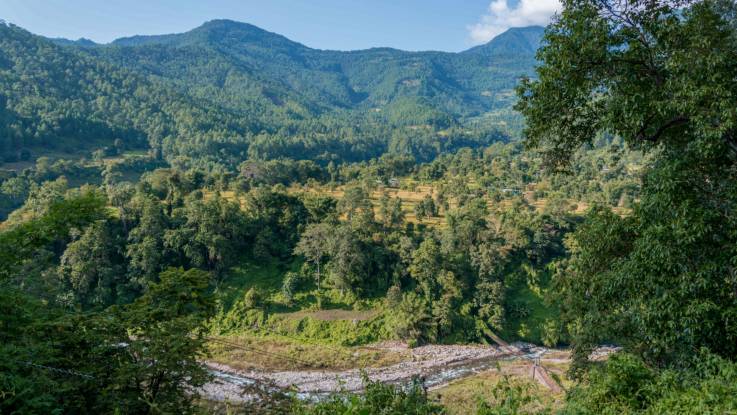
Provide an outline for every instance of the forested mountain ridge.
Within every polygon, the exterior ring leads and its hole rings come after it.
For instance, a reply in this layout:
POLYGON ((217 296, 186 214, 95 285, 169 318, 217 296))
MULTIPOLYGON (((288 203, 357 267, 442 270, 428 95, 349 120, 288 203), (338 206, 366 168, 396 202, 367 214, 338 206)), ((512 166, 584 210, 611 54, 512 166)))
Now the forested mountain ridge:
POLYGON ((0 25, 0 115, 5 121, 0 128, 0 151, 8 162, 19 156, 23 159, 23 149, 43 147, 51 151, 70 153, 97 145, 112 145, 119 138, 121 146, 129 148, 150 148, 159 153, 162 145, 175 137, 179 144, 203 135, 216 133, 236 142, 248 123, 241 118, 236 118, 215 107, 202 105, 172 88, 126 69, 120 69, 107 62, 93 58, 72 48, 64 48, 13 25, 0 25))
POLYGON ((120 39, 98 49, 111 60, 147 73, 170 79, 183 80, 200 85, 215 86, 224 91, 230 91, 249 81, 262 83, 262 94, 279 105, 296 95, 312 111, 331 108, 377 108, 409 97, 426 99, 436 108, 453 115, 476 115, 490 109, 508 106, 505 93, 513 87, 518 76, 530 73, 534 63, 534 54, 543 32, 541 27, 513 29, 487 44, 462 53, 429 52, 409 52, 388 48, 377 48, 347 52, 313 49, 248 24, 225 20, 214 20, 186 33, 157 36, 138 36, 120 39))
POLYGON ((487 56, 494 56, 498 57, 507 55, 509 56, 534 55, 540 46, 542 38, 544 34, 544 28, 539 26, 527 26, 529 27, 513 28, 497 36, 486 44, 478 45, 460 53, 463 54, 479 54, 487 56))
POLYGON ((147 149, 153 155, 170 161, 178 157, 200 165, 212 162, 232 167, 247 158, 269 159, 283 157, 329 161, 360 161, 388 153, 407 154, 426 161, 441 153, 465 146, 478 147, 519 132, 519 118, 510 110, 514 100, 513 88, 519 76, 531 73, 535 62, 533 51, 542 34, 542 28, 514 29, 489 44, 460 53, 432 52, 408 52, 387 48, 345 52, 313 49, 251 25, 227 20, 214 20, 186 33, 155 36, 136 36, 101 45, 86 40, 44 39, 13 25, 3 25, 0 35, 1 105, 4 132, 0 152, 6 162, 58 153, 86 152, 112 147, 118 138, 125 148, 147 149), (468 128, 469 119, 474 119, 473 128, 468 128))

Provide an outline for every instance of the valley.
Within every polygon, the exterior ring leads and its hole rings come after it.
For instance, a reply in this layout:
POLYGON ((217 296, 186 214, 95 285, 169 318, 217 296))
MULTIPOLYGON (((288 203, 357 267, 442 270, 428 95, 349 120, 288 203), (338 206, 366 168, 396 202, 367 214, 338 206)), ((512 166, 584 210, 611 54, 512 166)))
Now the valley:
POLYGON ((0 414, 84 414, 447 415, 728 414, 737 411, 737 111, 737 7, 733 1, 585 1, 555 3, 557 8, 513 28, 493 16, 543 7, 537 2, 492 2, 477 24, 466 27, 478 40, 457 51, 407 51, 384 47, 348 51, 316 48, 248 23, 219 18, 169 34, 121 36, 106 43, 40 35, 0 19, 0 414))

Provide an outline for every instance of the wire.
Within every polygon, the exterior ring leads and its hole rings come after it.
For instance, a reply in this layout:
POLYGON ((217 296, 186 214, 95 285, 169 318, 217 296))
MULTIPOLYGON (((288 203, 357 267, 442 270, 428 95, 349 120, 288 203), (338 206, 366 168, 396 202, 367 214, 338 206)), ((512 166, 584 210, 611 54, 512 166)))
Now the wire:
POLYGON ((36 368, 43 369, 58 373, 75 376, 82 377, 89 379, 94 379, 94 376, 72 370, 57 368, 38 364, 27 361, 16 361, 19 363, 36 368))

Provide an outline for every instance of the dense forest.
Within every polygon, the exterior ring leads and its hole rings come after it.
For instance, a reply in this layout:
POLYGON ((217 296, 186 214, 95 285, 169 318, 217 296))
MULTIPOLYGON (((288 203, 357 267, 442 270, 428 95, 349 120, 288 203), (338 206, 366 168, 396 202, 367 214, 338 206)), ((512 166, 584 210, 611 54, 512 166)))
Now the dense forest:
POLYGON ((184 34, 123 38, 106 45, 39 37, 11 24, 0 24, 0 413, 78 413, 453 414, 595 414, 730 413, 737 410, 736 160, 737 156, 737 7, 733 1, 639 1, 567 0, 549 27, 511 29, 486 44, 460 53, 408 52, 385 48, 348 52, 316 50, 247 24, 217 19, 184 34), (479 350, 539 347, 568 356, 553 373, 555 396, 527 383, 527 370, 506 372, 489 386, 473 375, 481 390, 454 403, 447 398, 472 382, 431 392, 421 376, 406 382, 381 382, 364 373, 361 393, 348 389, 313 395, 248 378, 233 396, 248 397, 232 402, 212 392, 217 376, 273 369, 328 371, 377 369, 408 357, 379 345, 400 342, 409 350, 435 345, 481 345, 479 350), (602 359, 598 351, 603 344, 615 351, 602 359))
POLYGON ((366 160, 387 153, 412 154, 422 160, 465 146, 482 146, 519 131, 519 117, 510 113, 517 76, 530 73, 542 28, 514 29, 483 47, 456 54, 434 52, 416 53, 377 49, 349 53, 314 50, 244 23, 215 20, 185 34, 121 39, 107 45, 92 46, 41 38, 9 24, 1 26, 2 116, 6 121, 0 152, 6 162, 34 159, 49 152, 86 155, 100 149, 107 151, 120 147, 149 150, 155 157, 171 161, 180 158, 193 165, 210 169, 223 166, 232 168, 245 157, 267 159, 283 157, 342 162, 366 160), (461 121, 483 115, 485 119, 470 128, 461 121))

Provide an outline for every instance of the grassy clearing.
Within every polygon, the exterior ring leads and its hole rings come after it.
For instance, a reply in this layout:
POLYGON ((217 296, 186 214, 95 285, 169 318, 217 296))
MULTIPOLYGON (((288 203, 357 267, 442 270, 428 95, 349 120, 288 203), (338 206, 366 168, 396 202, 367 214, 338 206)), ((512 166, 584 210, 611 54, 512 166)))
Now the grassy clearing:
POLYGON ((393 365, 407 358, 409 353, 364 347, 348 347, 318 343, 310 343, 288 337, 275 335, 261 336, 250 334, 241 334, 230 336, 218 337, 238 346, 219 343, 213 341, 208 345, 212 355, 211 361, 224 364, 239 370, 259 369, 264 370, 337 370, 379 367, 393 365))
MULTIPOLYGON (((527 390, 534 399, 524 409, 532 411, 547 408, 557 408, 562 402, 563 394, 554 394, 546 388, 530 378, 529 361, 516 360, 514 361, 501 361, 497 368, 455 381, 444 387, 431 392, 431 397, 437 400, 446 407, 450 415, 475 413, 479 403, 483 401, 492 404, 498 404, 505 396, 500 387, 505 378, 510 385, 519 386, 527 390)), ((562 372, 555 369, 556 376, 561 376, 562 372)), ((543 361, 544 366, 549 366, 543 361)))
POLYGON ((366 299, 358 301, 341 296, 338 292, 327 290, 317 291, 312 281, 304 281, 291 302, 287 301, 281 292, 282 281, 287 272, 299 270, 300 264, 299 260, 285 266, 276 263, 258 264, 244 259, 240 264, 232 268, 229 274, 216 288, 215 295, 221 309, 211 323, 212 332, 230 336, 262 337, 272 335, 278 335, 305 343, 313 342, 341 346, 366 344, 383 339, 382 299, 366 299), (245 295, 252 288, 259 290, 261 299, 257 304, 249 304, 245 295))

